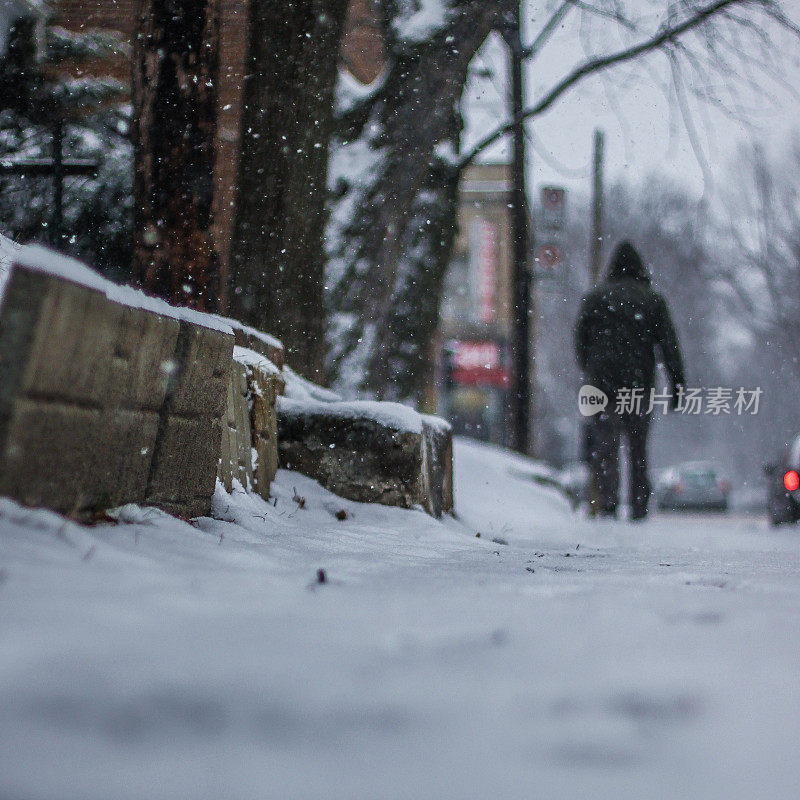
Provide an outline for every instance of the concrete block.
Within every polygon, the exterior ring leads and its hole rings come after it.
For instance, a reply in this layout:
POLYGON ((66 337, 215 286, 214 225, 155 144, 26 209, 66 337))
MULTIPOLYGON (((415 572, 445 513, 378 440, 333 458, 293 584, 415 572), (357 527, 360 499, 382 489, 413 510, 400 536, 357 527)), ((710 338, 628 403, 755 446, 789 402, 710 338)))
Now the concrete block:
POLYGON ((36 276, 44 279, 38 290, 44 293, 40 321, 35 330, 20 390, 31 396, 56 398, 100 406, 104 404, 110 389, 110 372, 107 367, 111 362, 116 334, 122 313, 122 306, 111 302, 100 292, 62 280, 54 276, 36 276))
POLYGON ((245 366, 234 361, 231 366, 230 377, 227 385, 225 411, 222 423, 222 432, 218 476, 227 490, 231 492, 234 477, 246 488, 251 488, 254 483, 252 459, 252 435, 248 402, 248 387, 245 366))
POLYGON ((42 505, 75 516, 127 502, 151 503, 188 518, 209 512, 214 489, 222 430, 222 416, 232 356, 233 336, 217 327, 206 327, 164 312, 121 303, 101 290, 54 274, 14 265, 5 288, 0 309, 0 492, 32 505, 42 505))
POLYGON ((423 433, 392 428, 375 419, 363 418, 326 412, 324 403, 317 403, 302 411, 294 403, 290 411, 280 403, 278 407, 278 449, 280 466, 300 472, 317 480, 329 490, 343 497, 360 502, 373 502, 409 508, 419 504, 425 506, 423 469, 424 449, 423 433))
POLYGON ((167 390, 170 413, 187 416, 199 416, 222 417, 229 376, 233 349, 233 337, 218 330, 198 326, 182 320, 174 357, 172 378, 167 390))
POLYGON ((97 510, 144 499, 159 416, 153 412, 117 411, 112 414, 102 410, 46 400, 23 399, 16 402, 7 427, 7 446, 3 453, 3 467, 0 471, 0 494, 10 496, 27 505, 43 505, 66 514, 80 517, 97 510))
POLYGON ((123 307, 110 361, 109 399, 111 403, 151 410, 160 410, 164 403, 170 378, 174 370, 174 362, 180 326, 178 320, 153 313, 144 313, 138 309, 123 307))
POLYGON ((190 517, 209 513, 219 467, 227 392, 231 376, 233 337, 218 330, 206 328, 181 320, 178 338, 164 404, 160 413, 160 421, 145 501, 181 516, 190 517))
POLYGON ((254 365, 247 365, 248 395, 252 436, 252 445, 256 452, 257 459, 254 474, 254 486, 259 495, 268 500, 270 494, 270 487, 278 468, 277 418, 276 405, 277 398, 284 391, 284 382, 280 376, 262 369, 254 365))
POLYGON ((173 415, 161 420, 159 428, 157 443, 144 502, 149 505, 154 505, 178 516, 189 518, 207 515, 210 511, 216 480, 221 438, 222 419, 209 417, 185 418, 173 415))
POLYGON ((438 518, 444 513, 452 512, 454 506, 453 485, 453 451, 452 428, 448 423, 438 417, 422 415, 424 446, 424 494, 426 510, 432 515, 438 518))

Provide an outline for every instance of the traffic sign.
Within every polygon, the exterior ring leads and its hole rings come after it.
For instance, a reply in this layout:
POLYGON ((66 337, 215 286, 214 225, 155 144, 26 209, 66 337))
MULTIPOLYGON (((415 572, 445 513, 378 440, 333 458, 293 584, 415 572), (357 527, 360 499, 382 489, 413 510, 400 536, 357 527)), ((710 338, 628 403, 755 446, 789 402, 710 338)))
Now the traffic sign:
POLYGON ((545 243, 536 248, 534 262, 536 272, 543 275, 552 275, 556 270, 556 268, 562 266, 564 259, 564 254, 560 246, 554 243, 545 243))
POLYGON ((540 217, 538 221, 538 227, 543 230, 552 231, 562 231, 565 221, 565 203, 566 191, 564 188, 552 186, 544 186, 541 190, 541 206, 540 217))

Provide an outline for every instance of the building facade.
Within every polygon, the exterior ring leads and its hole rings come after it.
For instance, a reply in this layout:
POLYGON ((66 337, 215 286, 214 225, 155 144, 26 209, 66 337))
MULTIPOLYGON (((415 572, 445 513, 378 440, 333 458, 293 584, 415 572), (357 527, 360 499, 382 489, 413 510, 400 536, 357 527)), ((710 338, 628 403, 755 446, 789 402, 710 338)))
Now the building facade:
POLYGON ((508 397, 510 373, 510 334, 513 318, 511 274, 511 223, 508 205, 510 169, 507 164, 479 164, 471 165, 463 174, 459 190, 458 231, 443 293, 437 351, 437 409, 453 423, 456 433, 498 443, 508 443, 508 397))

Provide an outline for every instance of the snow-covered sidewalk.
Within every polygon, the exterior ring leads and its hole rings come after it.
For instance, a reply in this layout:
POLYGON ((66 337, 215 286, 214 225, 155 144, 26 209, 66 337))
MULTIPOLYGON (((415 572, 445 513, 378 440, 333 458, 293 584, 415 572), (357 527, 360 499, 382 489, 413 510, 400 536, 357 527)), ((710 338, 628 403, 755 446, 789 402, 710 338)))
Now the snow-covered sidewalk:
POLYGON ((661 517, 641 525, 595 523, 573 515, 560 495, 527 479, 530 463, 493 448, 458 440, 455 458, 457 519, 437 522, 424 513, 344 502, 297 473, 279 472, 275 505, 241 493, 216 496, 216 519, 188 525, 151 510, 123 509, 120 524, 84 528, 0 500, 0 798, 548 798, 797 798, 800 781, 800 535, 794 527, 772 533, 763 521, 661 517))

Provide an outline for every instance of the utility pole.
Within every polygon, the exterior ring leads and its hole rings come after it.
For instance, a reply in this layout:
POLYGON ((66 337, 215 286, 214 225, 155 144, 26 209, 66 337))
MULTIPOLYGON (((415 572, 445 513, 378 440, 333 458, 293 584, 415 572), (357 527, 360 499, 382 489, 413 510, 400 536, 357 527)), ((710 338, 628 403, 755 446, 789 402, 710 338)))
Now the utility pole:
POLYGON ((592 281, 596 285, 599 281, 601 269, 601 253, 603 230, 603 161, 604 135, 602 129, 595 129, 594 136, 593 181, 592 216, 592 235, 590 251, 590 265, 592 281))
POLYGON ((529 269, 529 253, 531 248, 525 175, 525 150, 524 123, 521 117, 524 106, 523 70, 525 53, 521 36, 521 1, 516 7, 506 31, 506 40, 511 56, 511 118, 515 121, 512 132, 512 170, 510 194, 513 264, 512 298, 513 318, 512 346, 513 360, 512 397, 512 424, 514 435, 514 450, 527 455, 529 448, 532 373, 531 354, 531 277, 529 269))
MULTIPOLYGON (((595 287, 599 283, 601 268, 601 253, 603 230, 603 157, 604 135, 600 128, 594 130, 593 184, 592 189, 592 229, 590 249, 590 270, 592 282, 595 287)), ((589 459, 589 476, 588 483, 589 515, 595 517, 599 514, 600 506, 600 499, 598 485, 598 478, 591 459, 589 459)), ((584 427, 583 436, 590 435, 589 428, 584 427)), ((584 422, 584 426, 591 426, 592 422, 584 422)))

